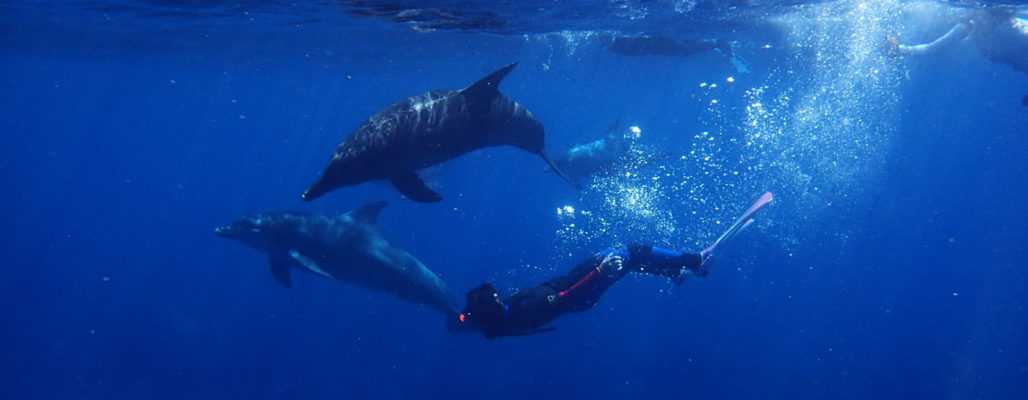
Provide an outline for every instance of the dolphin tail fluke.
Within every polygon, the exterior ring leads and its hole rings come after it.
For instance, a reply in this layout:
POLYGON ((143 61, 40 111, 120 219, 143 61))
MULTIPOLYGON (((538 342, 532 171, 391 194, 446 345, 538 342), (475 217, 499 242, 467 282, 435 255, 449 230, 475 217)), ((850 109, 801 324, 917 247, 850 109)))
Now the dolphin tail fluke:
POLYGON ((410 199, 417 202, 428 203, 432 203, 441 201, 443 197, 428 187, 414 171, 392 177, 390 181, 397 190, 410 199))
POLYGON ((446 299, 430 307, 441 313, 447 318, 453 318, 460 311, 457 306, 455 302, 450 299, 446 299))
POLYGON ((762 196, 755 201, 728 229, 709 246, 700 252, 702 263, 706 263, 720 244, 730 239, 753 223, 755 214, 773 201, 773 194, 770 192, 765 192, 762 196))
POLYGON ((493 72, 469 86, 461 91, 462 95, 475 99, 491 99, 499 94, 499 86, 502 81, 519 63, 515 62, 499 69, 493 72))
POLYGON ((544 153, 540 152, 539 155, 548 165, 551 170, 564 180, 570 184, 577 189, 581 189, 579 185, 566 174, 544 153))

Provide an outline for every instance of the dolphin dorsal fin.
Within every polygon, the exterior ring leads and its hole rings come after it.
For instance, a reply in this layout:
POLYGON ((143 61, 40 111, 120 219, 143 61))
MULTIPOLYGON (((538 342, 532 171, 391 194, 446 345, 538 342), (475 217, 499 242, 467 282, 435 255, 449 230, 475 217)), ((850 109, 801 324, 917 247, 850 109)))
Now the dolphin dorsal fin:
POLYGON ((498 69, 459 92, 470 99, 480 100, 478 99, 490 100, 500 94, 498 89, 500 82, 519 64, 516 62, 498 69))
POLYGON ((375 224, 382 209, 386 207, 388 203, 385 201, 375 201, 377 202, 372 202, 359 207, 345 214, 358 222, 371 225, 375 224))

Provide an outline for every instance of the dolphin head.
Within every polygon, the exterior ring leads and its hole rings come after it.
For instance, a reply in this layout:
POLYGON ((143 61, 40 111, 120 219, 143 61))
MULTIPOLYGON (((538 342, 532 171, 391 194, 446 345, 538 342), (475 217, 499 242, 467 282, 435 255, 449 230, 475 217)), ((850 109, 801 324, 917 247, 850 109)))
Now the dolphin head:
POLYGON ((301 194, 301 198, 305 201, 311 201, 320 197, 334 189, 345 185, 341 182, 342 170, 331 163, 319 178, 313 183, 301 194))
POLYGON ((540 156, 547 164, 553 172, 572 185, 577 187, 576 183, 559 168, 547 155, 545 151, 545 130, 542 124, 536 120, 530 111, 516 102, 503 96, 499 96, 493 106, 491 113, 493 137, 492 144, 497 145, 510 145, 540 156))
POLYGON ((249 246, 260 249, 266 248, 276 219, 264 214, 259 214, 240 218, 230 224, 215 228, 215 234, 219 236, 239 241, 249 246))
POLYGON ((577 187, 577 184, 557 167, 546 153, 546 132, 542 123, 525 108, 516 102, 501 95, 492 105, 490 117, 492 135, 490 144, 514 146, 520 149, 540 156, 555 174, 565 181, 577 187))
POLYGON ((513 100, 500 96, 494 104, 492 111, 493 128, 495 144, 510 145, 534 154, 541 154, 545 146, 545 131, 543 126, 533 115, 529 110, 513 100))
MULTIPOLYGON (((312 201, 338 188, 363 183, 378 177, 375 167, 360 157, 362 146, 344 142, 337 150, 319 178, 307 188, 301 197, 304 201, 312 201)), ((351 136, 360 134, 362 130, 374 129, 367 124, 359 128, 357 132, 352 133, 351 136)))
POLYGON ((513 145, 526 151, 537 154, 542 154, 545 147, 545 131, 543 126, 526 108, 521 107, 514 103, 516 107, 516 111, 508 122, 511 132, 510 138, 513 145))

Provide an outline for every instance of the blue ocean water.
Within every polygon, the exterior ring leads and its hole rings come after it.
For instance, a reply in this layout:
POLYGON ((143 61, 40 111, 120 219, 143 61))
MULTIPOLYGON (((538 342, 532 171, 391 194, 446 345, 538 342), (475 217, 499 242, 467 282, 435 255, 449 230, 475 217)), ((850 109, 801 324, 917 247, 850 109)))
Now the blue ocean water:
POLYGON ((948 3, 895 1, 777 2, 632 1, 492 4, 488 2, 261 2, 88 1, 56 3, 22 0, 0 5, 0 134, 5 270, 0 289, 5 306, 3 398, 495 398, 886 398, 1019 399, 1028 397, 1028 274, 1024 271, 1028 236, 1028 137, 1028 76, 965 45, 922 58, 893 57, 882 49, 889 34, 922 41, 943 33, 964 7, 948 3), (378 225, 390 242, 411 252, 449 283, 456 296, 486 280, 507 293, 563 272, 586 253, 637 240, 698 252, 763 191, 775 192, 776 202, 718 258, 709 277, 675 285, 654 277, 630 277, 617 284, 592 311, 559 318, 554 333, 495 340, 448 332, 438 314, 383 294, 297 272, 291 290, 274 283, 262 254, 213 235, 214 228, 245 214, 274 209, 339 214, 376 199, 390 201, 378 225), (507 147, 481 150, 422 173, 445 201, 426 205, 407 201, 384 183, 344 188, 309 204, 298 197, 325 165, 335 144, 370 115, 401 98, 433 89, 463 87, 500 66, 520 62, 500 90, 529 108, 546 127, 549 153, 603 136, 610 126, 636 126, 641 133, 615 172, 575 190, 556 178, 537 157, 507 147), (626 57, 606 50, 611 38, 622 34, 731 40, 734 53, 705 52, 687 57, 626 57))

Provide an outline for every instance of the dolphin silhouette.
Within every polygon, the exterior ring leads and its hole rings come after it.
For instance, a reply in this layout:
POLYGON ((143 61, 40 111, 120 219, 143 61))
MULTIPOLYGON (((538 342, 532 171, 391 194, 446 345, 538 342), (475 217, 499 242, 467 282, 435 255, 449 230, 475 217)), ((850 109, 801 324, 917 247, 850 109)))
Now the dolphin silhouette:
POLYGON ((282 286, 292 287, 290 270, 295 268, 327 278, 346 282, 375 291, 390 293, 404 300, 426 305, 451 317, 456 311, 452 295, 443 281, 423 264, 404 250, 391 246, 378 232, 375 222, 386 202, 375 202, 338 216, 279 212, 256 214, 241 218, 228 225, 216 228, 215 233, 220 236, 236 240, 268 254, 270 270, 273 276, 282 286))
POLYGON ((518 63, 513 63, 497 70, 462 90, 432 91, 400 101, 373 115, 338 145, 332 158, 320 177, 301 195, 304 200, 311 201, 337 188, 378 180, 387 180, 406 197, 418 202, 436 202, 442 199, 440 195, 429 188, 417 174, 418 170, 441 163, 481 148, 509 145, 540 156, 561 178, 571 182, 553 163, 544 151, 545 135, 543 126, 527 109, 499 92, 498 86, 518 63))

